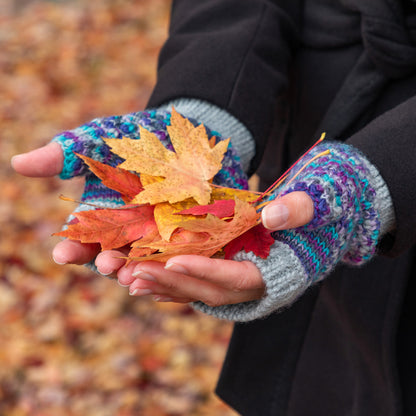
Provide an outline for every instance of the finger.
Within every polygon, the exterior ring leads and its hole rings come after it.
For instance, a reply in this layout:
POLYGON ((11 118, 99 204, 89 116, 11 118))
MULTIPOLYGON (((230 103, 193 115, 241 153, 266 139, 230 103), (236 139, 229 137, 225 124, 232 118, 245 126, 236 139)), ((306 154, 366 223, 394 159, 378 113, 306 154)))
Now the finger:
POLYGON ((151 298, 156 302, 165 302, 184 303, 190 303, 196 301, 193 299, 179 298, 157 295, 156 295, 151 298))
POLYGON ((131 283, 129 288, 129 292, 131 296, 145 296, 152 295, 152 299, 158 302, 166 302, 189 303, 195 301, 196 299, 180 297, 172 295, 168 289, 162 286, 155 282, 151 282, 147 281, 137 278, 131 283))
MULTIPOLYGON (((216 306, 243 302, 260 298, 264 292, 264 288, 256 289, 241 289, 236 283, 236 287, 230 290, 219 285, 211 282, 205 271, 197 270, 198 277, 206 276, 205 280, 167 269, 162 264, 155 262, 144 262, 138 264, 135 269, 133 275, 139 279, 148 281, 146 288, 152 290, 152 294, 157 294, 179 298, 187 298, 200 300, 210 306, 216 306)), ((238 262, 227 261, 227 266, 223 268, 223 278, 220 280, 223 285, 232 273, 233 266, 238 265, 238 262)), ((255 269, 247 269, 255 273, 260 273, 257 268, 253 265, 255 269)), ((207 258, 199 256, 194 256, 203 259, 207 258)))
POLYGON ((85 244, 80 242, 67 239, 59 242, 53 250, 52 255, 55 262, 59 264, 76 264, 80 265, 88 263, 96 257, 100 250, 100 244, 85 244))
POLYGON ((117 276, 118 282, 121 286, 126 287, 130 285, 136 278, 132 275, 137 264, 137 262, 131 262, 128 264, 126 264, 117 271, 117 276))
POLYGON ((99 273, 105 276, 108 276, 114 273, 117 273, 119 269, 125 265, 126 261, 125 257, 126 253, 121 250, 107 250, 98 254, 95 260, 95 264, 99 273))
POLYGON ((14 156, 11 161, 11 165, 16 172, 29 177, 47 177, 57 175, 62 171, 64 159, 62 150, 59 144, 54 142, 51 142, 45 146, 31 151, 30 152, 14 156))
POLYGON ((184 255, 174 257, 168 260, 165 266, 165 269, 200 279, 233 291, 254 290, 264 288, 264 283, 260 271, 252 262, 248 261, 239 262, 231 260, 217 259, 194 255, 184 255))
POLYGON ((302 226, 308 223, 313 219, 314 213, 314 207, 313 202, 309 195, 302 191, 296 191, 287 194, 269 203, 262 211, 262 222, 265 228, 272 230, 279 230, 295 228, 302 226))

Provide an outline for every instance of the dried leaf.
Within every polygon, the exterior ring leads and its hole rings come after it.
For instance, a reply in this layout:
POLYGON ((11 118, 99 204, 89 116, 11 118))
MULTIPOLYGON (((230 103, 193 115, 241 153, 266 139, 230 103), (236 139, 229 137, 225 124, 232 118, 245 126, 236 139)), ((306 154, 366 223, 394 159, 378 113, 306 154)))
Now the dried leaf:
MULTIPOLYGON (((191 221, 186 219, 181 223, 178 222, 180 229, 175 232, 175 236, 181 236, 182 230, 198 234, 208 234, 207 240, 202 243, 197 238, 197 242, 181 241, 165 241, 161 240, 147 245, 143 244, 143 247, 147 247, 158 250, 158 253, 153 254, 144 258, 131 258, 137 261, 150 260, 165 261, 173 256, 181 254, 197 254, 210 257, 218 251, 230 241, 242 234, 252 227, 257 223, 259 216, 254 207, 248 203, 237 199, 235 202, 235 210, 234 217, 229 221, 222 220, 213 215, 209 214, 204 218, 196 218, 191 221)), ((193 235, 188 233, 186 235, 193 235)), ((182 216, 177 217, 182 218, 182 216)))
POLYGON ((261 224, 258 225, 250 229, 241 235, 229 242, 224 248, 225 259, 231 259, 238 252, 242 250, 246 252, 253 252, 257 256, 266 259, 270 252, 270 247, 275 241, 268 230, 261 224))
POLYGON ((136 203, 147 203, 154 204, 167 201, 173 203, 192 197, 201 205, 210 203, 211 187, 209 182, 221 168, 221 162, 228 145, 229 140, 221 141, 211 149, 204 125, 196 127, 173 109, 171 121, 172 125, 167 127, 175 152, 166 149, 155 135, 142 128, 140 132, 141 140, 134 140, 126 138, 120 139, 105 139, 106 143, 112 148, 113 152, 126 160, 120 166, 121 168, 153 176, 162 176, 164 180, 146 185, 144 190, 131 202, 136 203))
POLYGON ((129 203, 138 194, 143 190, 142 182, 138 175, 132 173, 126 170, 115 167, 115 168, 85 156, 78 154, 76 155, 83 160, 87 164, 89 168, 97 177, 101 179, 103 184, 109 188, 114 190, 120 193, 124 202, 129 203))
POLYGON ((168 241, 174 231, 188 221, 194 221, 196 218, 192 215, 183 215, 179 216, 175 214, 177 214, 185 209, 193 207, 198 206, 195 201, 191 198, 187 199, 187 200, 173 204, 170 204, 166 202, 155 205, 154 216, 159 232, 161 236, 164 240, 168 241))
POLYGON ((181 211, 174 214, 176 215, 180 214, 183 215, 187 215, 185 214, 197 216, 211 214, 216 216, 220 218, 232 217, 234 213, 235 201, 226 199, 228 200, 219 200, 215 201, 211 204, 207 205, 196 205, 190 208, 181 211))
POLYGON ((139 239, 143 239, 143 241, 151 241, 157 233, 157 227, 153 215, 154 207, 150 206, 134 206, 133 208, 117 209, 99 209, 74 213, 79 222, 70 224, 66 230, 56 233, 55 235, 68 238, 86 243, 100 243, 104 251, 121 247, 139 239))

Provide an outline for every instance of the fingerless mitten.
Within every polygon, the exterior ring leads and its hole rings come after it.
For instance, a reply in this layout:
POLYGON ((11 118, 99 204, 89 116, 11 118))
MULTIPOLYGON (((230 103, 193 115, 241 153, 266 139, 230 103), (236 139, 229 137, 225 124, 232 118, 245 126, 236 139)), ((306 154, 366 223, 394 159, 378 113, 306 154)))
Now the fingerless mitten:
POLYGON ((275 192, 272 198, 295 191, 304 191, 312 198, 314 206, 314 216, 311 222, 302 227, 271 233, 275 240, 268 259, 261 259, 251 253, 239 252, 234 259, 239 261, 250 260, 260 269, 265 283, 266 289, 264 297, 259 300, 232 305, 210 307, 200 302, 193 305, 198 309, 223 319, 247 321, 263 317, 292 303, 311 285, 325 278, 340 261, 357 267, 368 261, 374 254, 380 234, 380 199, 388 196, 387 187, 370 162, 354 148, 343 143, 325 142, 317 146, 297 163, 283 186, 275 192), (330 154, 311 160, 316 156, 329 148, 330 154))
MULTIPOLYGON (((143 127, 156 135, 166 148, 173 150, 166 127, 170 125, 171 112, 167 111, 150 110, 119 116, 115 116, 95 119, 73 130, 64 132, 52 139, 61 145, 64 153, 64 166, 60 176, 63 180, 78 176, 85 176, 86 180, 85 187, 81 201, 106 206, 115 206, 123 203, 118 193, 105 187, 97 177, 89 171, 87 166, 77 157, 76 152, 112 166, 116 166, 122 162, 121 158, 111 153, 110 149, 101 138, 118 138, 127 137, 133 139, 140 139, 139 127, 143 127)), ((214 183, 225 186, 240 188, 247 188, 247 177, 242 169, 238 156, 230 144, 223 158, 223 167, 214 178, 214 183)), ((218 133, 212 132, 207 128, 208 137, 216 136, 217 141, 224 140, 218 133)), ((194 125, 198 123, 193 120, 194 125)))
MULTIPOLYGON (((127 137, 131 139, 140 139, 140 126, 155 134, 166 148, 173 149, 166 127, 170 125, 171 112, 163 110, 149 110, 120 116, 115 116, 95 119, 73 130, 63 132, 55 137, 53 141, 59 143, 64 153, 64 166, 60 175, 61 179, 68 179, 78 176, 85 176, 85 185, 80 204, 74 211, 82 211, 94 209, 94 205, 101 207, 116 207, 124 204, 119 193, 103 185, 100 179, 96 177, 76 154, 77 153, 112 166, 116 166, 124 160, 113 154, 102 138, 118 138, 127 137)), ((239 157, 230 143, 223 159, 222 168, 213 179, 214 183, 223 186, 244 189, 248 187, 247 177, 242 168, 239 157)), ((223 140, 220 134, 212 131, 206 126, 208 137, 215 136, 217 142, 223 140)), ((93 270, 97 271, 92 261, 87 266, 93 270)), ((191 120, 194 125, 200 124, 196 120, 191 120)), ((74 218, 70 216, 68 220, 74 218)))

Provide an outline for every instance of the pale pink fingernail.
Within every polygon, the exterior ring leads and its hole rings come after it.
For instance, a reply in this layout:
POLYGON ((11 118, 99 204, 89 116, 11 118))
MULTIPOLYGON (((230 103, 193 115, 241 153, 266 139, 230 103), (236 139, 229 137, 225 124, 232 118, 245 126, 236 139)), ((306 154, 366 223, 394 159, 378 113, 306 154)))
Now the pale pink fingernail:
POLYGON ((276 204, 274 205, 270 205, 265 207, 262 212, 262 220, 263 224, 267 229, 274 230, 284 225, 284 223, 288 220, 289 216, 289 211, 286 205, 282 204, 276 204))
POLYGON ((173 298, 164 296, 156 295, 157 296, 153 296, 153 300, 157 302, 169 302, 173 301, 173 298))
POLYGON ((60 260, 62 261, 60 261, 56 259, 54 255, 52 255, 52 257, 55 263, 59 265, 64 265, 68 263, 65 261, 60 260))
POLYGON ((171 271, 178 273, 187 274, 189 274, 189 271, 183 266, 179 264, 172 262, 168 262, 165 266, 164 268, 171 271))
POLYGON ((132 296, 143 296, 148 295, 153 293, 151 289, 142 289, 138 288, 136 289, 135 289, 129 293, 132 296))
POLYGON ((155 277, 151 274, 143 271, 139 269, 139 270, 134 271, 132 274, 132 276, 139 278, 143 280, 155 282, 156 281, 155 277))
POLYGON ((106 276, 107 276, 113 273, 114 271, 113 269, 109 270, 104 268, 105 269, 99 268, 97 266, 97 270, 101 275, 106 276))

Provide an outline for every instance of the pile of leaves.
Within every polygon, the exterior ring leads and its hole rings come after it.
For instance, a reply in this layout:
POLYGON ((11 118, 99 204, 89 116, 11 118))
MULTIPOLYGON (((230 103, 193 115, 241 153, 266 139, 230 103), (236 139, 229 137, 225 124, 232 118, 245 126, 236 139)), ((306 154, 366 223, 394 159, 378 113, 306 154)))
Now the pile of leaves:
POLYGON ((224 254, 229 259, 242 248, 266 259, 274 240, 260 223, 259 212, 254 204, 262 199, 259 193, 214 185, 211 180, 221 168, 223 158, 229 144, 229 139, 215 143, 215 137, 209 138, 202 123, 196 127, 172 108, 171 122, 168 131, 174 151, 166 149, 156 135, 143 128, 140 129, 140 140, 125 138, 104 140, 114 153, 125 160, 115 168, 82 155, 78 155, 102 181, 104 185, 120 193, 126 205, 121 208, 105 208, 74 213, 75 218, 66 229, 56 235, 88 243, 100 243, 103 250, 116 249, 131 245, 128 250, 128 259, 137 261, 148 260, 166 261, 173 256, 181 254, 195 254, 209 256, 224 254))

